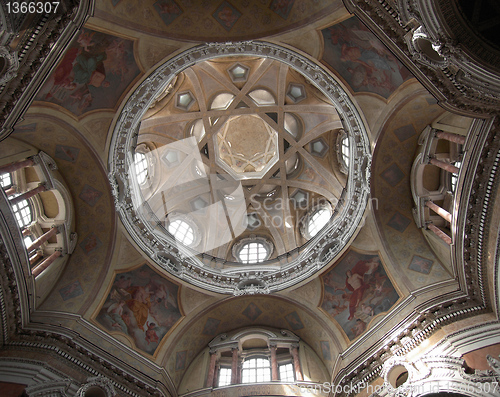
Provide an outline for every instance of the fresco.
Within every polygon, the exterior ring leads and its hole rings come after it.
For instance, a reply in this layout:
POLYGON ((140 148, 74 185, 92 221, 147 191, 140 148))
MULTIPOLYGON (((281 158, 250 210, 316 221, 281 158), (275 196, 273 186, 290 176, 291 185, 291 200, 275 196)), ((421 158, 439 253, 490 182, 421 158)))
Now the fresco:
POLYGON ((60 289, 59 292, 63 300, 65 301, 69 299, 72 299, 78 296, 83 295, 83 291, 81 285, 78 280, 60 289))
POLYGON ((295 331, 305 328, 297 312, 295 311, 285 316, 285 318, 289 325, 292 330, 295 331))
POLYGON ((416 255, 414 255, 410 263, 409 268, 410 269, 423 274, 430 274, 431 269, 433 264, 433 261, 429 259, 416 255))
POLYGON ((294 4, 295 0, 273 0, 270 5, 269 8, 272 10, 284 19, 287 19, 289 16, 292 8, 294 4))
POLYGON ((178 296, 179 286, 159 276, 155 271, 145 264, 133 270, 116 275, 111 290, 108 295, 96 318, 97 322, 111 332, 117 332, 129 336, 134 342, 137 348, 149 354, 153 354, 163 338, 183 315, 179 306, 178 296))
POLYGON ((392 54, 357 18, 353 17, 343 22, 322 30, 324 41, 324 53, 322 59, 347 82, 354 92, 371 92, 387 98, 405 81, 413 76, 392 54))
POLYGON ((57 66, 36 97, 36 101, 47 101, 61 106, 78 116, 91 110, 105 108, 114 108, 123 92, 140 72, 133 55, 133 42, 103 33, 84 28, 70 46, 57 66))
POLYGON ((160 0, 153 4, 155 8, 159 14, 165 24, 166 25, 170 25, 176 18, 182 14, 182 10, 174 0, 160 0))
POLYGON ((227 31, 231 30, 231 29, 242 15, 234 6, 226 1, 224 1, 216 10, 213 15, 214 19, 220 23, 227 31))
POLYGON ((378 255, 360 253, 352 249, 340 260, 336 266, 322 276, 323 290, 323 297, 320 305, 321 309, 337 321, 351 341, 361 335, 368 327, 370 322, 377 314, 387 312, 399 298, 399 296, 387 274, 378 255))

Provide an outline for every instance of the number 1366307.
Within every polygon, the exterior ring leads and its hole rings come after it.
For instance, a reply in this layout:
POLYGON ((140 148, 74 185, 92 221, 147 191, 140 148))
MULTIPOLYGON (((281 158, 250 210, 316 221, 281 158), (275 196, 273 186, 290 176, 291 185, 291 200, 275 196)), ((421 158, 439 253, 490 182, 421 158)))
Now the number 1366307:
POLYGON ((6 3, 7 13, 19 14, 17 13, 28 14, 26 13, 35 14, 47 14, 56 13, 59 6, 60 2, 45 2, 39 1, 37 2, 33 1, 29 2, 26 1, 22 2, 10 2, 6 3))

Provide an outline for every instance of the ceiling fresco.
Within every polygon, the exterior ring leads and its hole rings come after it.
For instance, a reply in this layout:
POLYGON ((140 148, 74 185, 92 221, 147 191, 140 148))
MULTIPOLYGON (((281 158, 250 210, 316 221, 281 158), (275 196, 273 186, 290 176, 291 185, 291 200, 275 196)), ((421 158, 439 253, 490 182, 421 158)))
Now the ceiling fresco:
POLYGON ((127 336, 138 349, 146 353, 153 355, 164 338, 183 316, 179 298, 180 290, 179 286, 161 276, 147 265, 143 264, 131 270, 119 273, 115 276, 110 291, 95 318, 97 322, 112 334, 117 332, 127 336))
POLYGON ((379 318, 389 311, 398 300, 400 296, 387 273, 378 254, 370 253, 362 253, 350 248, 340 261, 330 270, 321 276, 323 283, 323 296, 319 307, 338 323, 350 342, 365 332, 379 318))
POLYGON ((380 95, 386 99, 404 82, 413 77, 410 73, 401 63, 355 16, 345 21, 330 27, 321 30, 324 40, 324 48, 321 60, 330 67, 332 71, 341 77, 354 92, 367 92, 380 95))
POLYGON ((106 0, 98 3, 95 13, 96 17, 105 19, 116 24, 154 35, 160 35, 183 40, 208 41, 248 40, 282 33, 305 26, 340 8, 342 2, 327 0, 261 0, 257 1, 241 0, 225 0, 220 2, 197 0, 182 1, 174 0, 106 0))
POLYGON ((140 70, 134 58, 134 42, 129 40, 85 28, 74 40, 68 48, 52 74, 35 97, 35 101, 46 101, 61 106, 77 116, 96 109, 115 109, 124 91, 139 74, 140 70))

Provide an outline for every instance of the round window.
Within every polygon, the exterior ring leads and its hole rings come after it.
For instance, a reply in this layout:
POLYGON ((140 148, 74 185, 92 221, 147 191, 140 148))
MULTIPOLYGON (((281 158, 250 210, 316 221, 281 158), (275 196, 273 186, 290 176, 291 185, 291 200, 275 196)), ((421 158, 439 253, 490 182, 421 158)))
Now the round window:
POLYGON ((269 258, 270 254, 269 250, 264 243, 257 241, 255 242, 249 242, 242 244, 238 252, 237 256, 239 261, 243 263, 255 263, 262 262, 269 258))
POLYGON ((178 219, 169 223, 168 227, 168 231, 174 236, 176 240, 187 246, 192 246, 195 240, 195 233, 193 228, 187 222, 180 219, 178 219))

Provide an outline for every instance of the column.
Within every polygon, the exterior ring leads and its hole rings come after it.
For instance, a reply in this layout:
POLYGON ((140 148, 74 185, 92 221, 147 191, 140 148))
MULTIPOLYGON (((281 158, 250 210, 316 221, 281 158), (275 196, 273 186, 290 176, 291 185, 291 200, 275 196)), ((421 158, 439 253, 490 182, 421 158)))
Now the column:
POLYGON ((238 363, 236 376, 237 384, 241 384, 242 370, 242 364, 240 360, 238 360, 238 363))
POLYGON ((277 349, 277 345, 270 345, 271 359, 271 380, 273 381, 277 381, 279 380, 278 369, 276 353, 277 349))
POLYGON ((237 384, 238 382, 238 348, 232 348, 232 357, 231 376, 231 384, 237 384))
POLYGON ((427 228, 433 232, 440 238, 446 243, 449 245, 452 243, 452 240, 450 236, 449 236, 443 231, 430 222, 427 226, 427 228))
POLYGON ((466 137, 464 136, 448 132, 446 132, 438 130, 437 132, 436 130, 436 137, 440 139, 444 139, 458 144, 464 145, 466 140, 466 137))
POLYGON ((59 231, 58 227, 54 226, 52 226, 52 228, 34 241, 27 249, 28 253, 38 248, 49 239, 58 233, 59 231))
POLYGON ((32 266, 38 261, 43 258, 43 255, 39 252, 38 251, 35 255, 29 258, 30 266, 32 266))
POLYGON ((36 277, 40 274, 47 268, 62 254, 61 250, 57 249, 53 254, 46 258, 38 265, 34 268, 33 267, 32 274, 35 278, 36 277))
POLYGON ((11 173, 17 170, 28 167, 33 166, 35 163, 33 159, 27 159, 25 160, 8 164, 1 166, 0 167, 0 174, 9 173, 11 173))
POLYGON ((213 380, 213 384, 212 387, 214 387, 214 388, 219 386, 219 381, 220 365, 217 365, 216 363, 214 374, 213 380))
POLYGON ((206 387, 211 388, 214 386, 215 374, 216 361, 217 355, 216 351, 214 351, 210 350, 210 362, 209 367, 206 384, 206 387))
POLYGON ((425 205, 445 220, 451 223, 452 219, 452 215, 447 211, 433 202, 432 200, 426 200, 425 205))
POLYGON ((9 197, 17 193, 16 188, 13 186, 8 189, 4 191, 7 197, 9 197))
POLYGON ((44 184, 40 184, 38 187, 24 193, 9 200, 10 204, 13 205, 32 197, 39 193, 47 190, 44 184))
POLYGON ((435 165, 444 170, 451 173, 458 174, 459 172, 459 168, 451 164, 434 158, 430 158, 429 163, 435 165))
POLYGON ((297 381, 302 381, 303 379, 300 363, 298 351, 298 345, 293 344, 291 347, 291 353, 292 355, 295 372, 295 376, 297 381))

